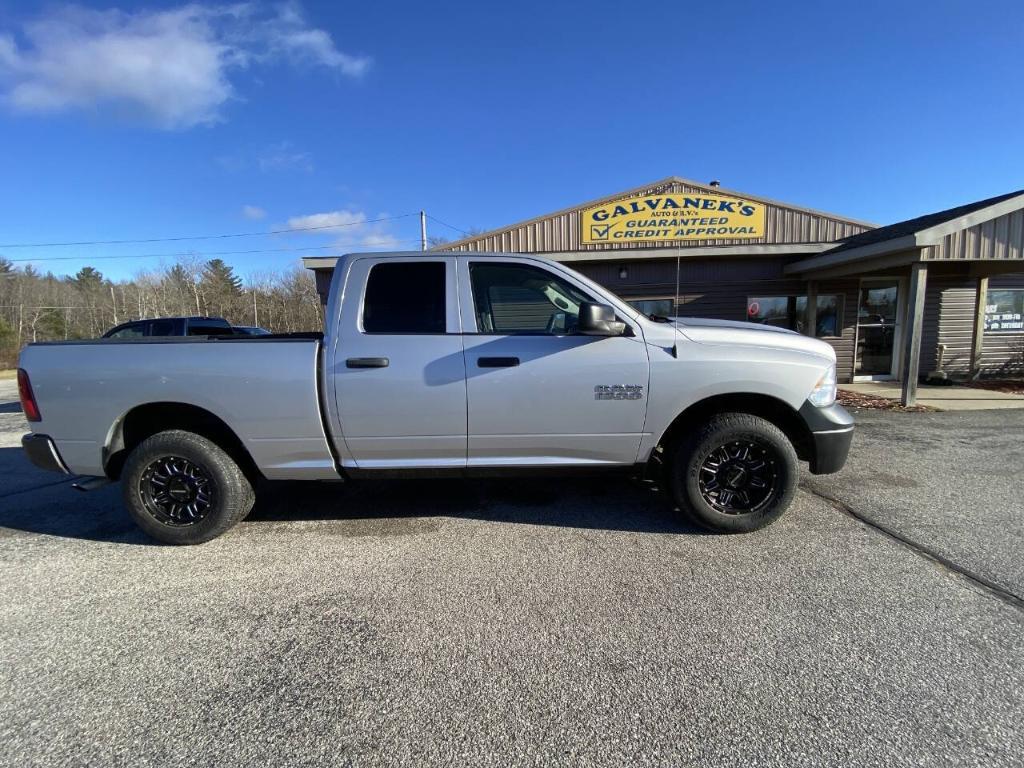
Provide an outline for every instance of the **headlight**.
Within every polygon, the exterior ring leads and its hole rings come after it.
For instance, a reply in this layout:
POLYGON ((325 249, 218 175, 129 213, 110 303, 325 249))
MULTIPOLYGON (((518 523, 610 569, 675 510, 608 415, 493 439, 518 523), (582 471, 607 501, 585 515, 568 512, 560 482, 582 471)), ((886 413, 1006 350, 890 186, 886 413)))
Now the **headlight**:
POLYGON ((808 398, 809 401, 816 406, 823 407, 831 405, 835 402, 837 394, 837 382, 836 367, 833 363, 823 374, 816 384, 814 389, 808 398))

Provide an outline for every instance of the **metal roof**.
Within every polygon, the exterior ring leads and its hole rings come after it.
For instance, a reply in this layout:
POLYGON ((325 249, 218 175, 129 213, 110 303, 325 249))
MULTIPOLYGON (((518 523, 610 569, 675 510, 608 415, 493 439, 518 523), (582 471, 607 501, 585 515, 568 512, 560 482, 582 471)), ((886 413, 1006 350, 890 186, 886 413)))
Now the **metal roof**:
MULTIPOLYGON (((936 252, 940 260, 949 258, 945 241, 952 234, 1012 214, 1020 217, 1019 211, 1024 208, 1024 190, 1018 190, 892 224, 846 238, 835 247, 821 254, 786 266, 785 272, 791 274, 830 268, 902 253, 904 261, 914 261, 925 257, 921 250, 929 248, 936 252)), ((970 258, 986 259, 981 253, 970 258)), ((1021 240, 1019 231, 1016 239, 1021 240)), ((1012 236, 1008 231, 1004 236, 1012 236)))
POLYGON ((822 242, 833 242, 877 225, 726 188, 692 181, 676 176, 670 176, 663 179, 575 205, 509 225, 438 246, 437 251, 482 250, 486 251, 543 253, 577 251, 609 251, 609 246, 579 243, 579 215, 582 210, 638 195, 692 192, 738 198, 764 204, 769 210, 766 237, 746 240, 716 238, 707 240, 646 242, 614 245, 616 251, 670 246, 682 247, 822 242))
POLYGON ((830 254, 870 244, 891 240, 918 233, 941 224, 952 222, 967 215, 1024 194, 1024 189, 1004 194, 899 222, 867 231, 844 239, 841 245, 830 250, 830 254))

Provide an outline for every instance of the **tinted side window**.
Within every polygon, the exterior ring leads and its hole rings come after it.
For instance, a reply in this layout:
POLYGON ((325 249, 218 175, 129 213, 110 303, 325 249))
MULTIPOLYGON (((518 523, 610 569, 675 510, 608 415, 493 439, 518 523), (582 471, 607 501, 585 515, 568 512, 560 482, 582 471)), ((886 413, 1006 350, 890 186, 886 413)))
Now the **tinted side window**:
POLYGON ((151 322, 149 328, 148 335, 153 336, 168 336, 175 335, 175 321, 168 319, 159 319, 151 322))
POLYGON ((231 335, 232 331, 226 321, 204 320, 193 320, 188 322, 188 336, 205 335, 231 335))
POLYGON ((446 332, 446 299, 445 280, 446 264, 442 262, 396 262, 376 264, 370 269, 363 308, 363 330, 368 333, 411 334, 438 334, 446 332))
POLYGON ((501 263, 472 263, 470 269, 478 331, 485 333, 533 333, 566 334, 574 332, 578 324, 580 303, 593 300, 565 280, 546 270, 528 265, 501 263))
POLYGON ((140 338, 144 336, 144 323, 134 323, 119 330, 109 336, 109 338, 117 338, 121 339, 130 338, 140 338))

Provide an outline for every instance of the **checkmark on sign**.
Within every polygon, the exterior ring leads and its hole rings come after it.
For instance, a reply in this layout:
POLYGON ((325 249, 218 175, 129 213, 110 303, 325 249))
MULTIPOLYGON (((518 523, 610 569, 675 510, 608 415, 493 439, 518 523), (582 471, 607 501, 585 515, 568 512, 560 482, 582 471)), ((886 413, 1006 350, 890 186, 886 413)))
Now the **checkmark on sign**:
POLYGON ((611 225, 600 226, 598 225, 591 225, 591 238, 595 240, 608 240, 611 227, 611 225))

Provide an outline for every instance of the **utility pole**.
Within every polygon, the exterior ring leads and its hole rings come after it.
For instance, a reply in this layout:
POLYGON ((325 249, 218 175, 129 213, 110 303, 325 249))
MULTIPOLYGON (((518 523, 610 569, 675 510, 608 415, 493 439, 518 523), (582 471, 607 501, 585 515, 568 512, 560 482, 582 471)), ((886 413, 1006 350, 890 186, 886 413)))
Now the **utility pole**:
POLYGON ((253 298, 254 320, 254 327, 259 325, 258 313, 257 298, 257 293, 254 287, 252 291, 253 298))
POLYGON ((421 246, 421 251, 427 251, 426 219, 425 211, 421 210, 420 213, 421 246))

